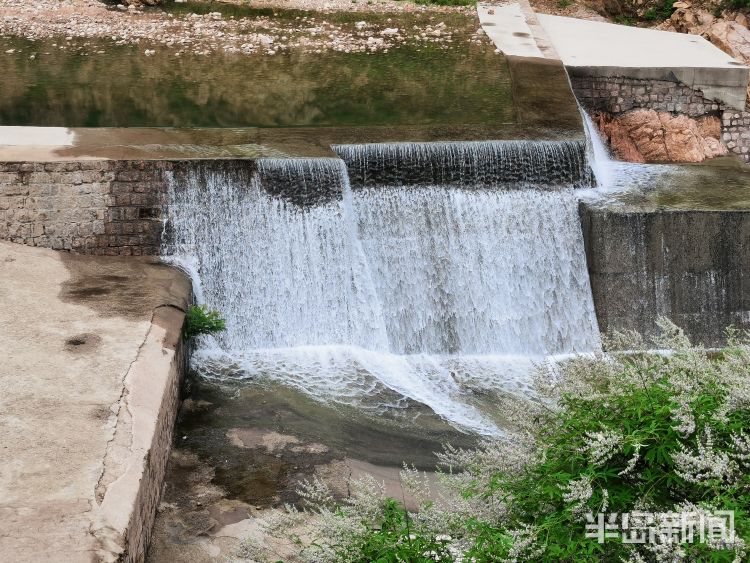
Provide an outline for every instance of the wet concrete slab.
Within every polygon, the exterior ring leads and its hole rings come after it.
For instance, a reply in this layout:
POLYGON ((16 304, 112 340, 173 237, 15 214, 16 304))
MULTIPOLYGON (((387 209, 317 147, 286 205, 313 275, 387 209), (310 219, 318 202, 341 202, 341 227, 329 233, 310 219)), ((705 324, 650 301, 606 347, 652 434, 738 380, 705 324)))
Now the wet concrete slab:
POLYGON ((515 76, 514 95, 519 101, 516 107, 514 121, 506 124, 487 124, 381 127, 252 128, 236 129, 104 128, 0 127, 0 162, 39 162, 96 159, 119 160, 222 159, 276 157, 337 157, 331 147, 336 145, 408 142, 508 140, 512 139, 539 140, 580 140, 584 138, 581 120, 563 68, 545 61, 525 61, 518 59, 509 62, 510 72, 515 76))
POLYGON ((2 340, 0 371, 0 560, 13 562, 80 561, 114 561, 127 550, 136 555, 143 537, 143 517, 134 510, 149 504, 139 498, 148 482, 143 471, 154 469, 148 458, 158 459, 158 433, 168 430, 156 421, 164 397, 169 366, 173 365, 185 305, 190 294, 190 283, 180 272, 145 259, 78 257, 47 250, 0 242, 0 333, 2 340))

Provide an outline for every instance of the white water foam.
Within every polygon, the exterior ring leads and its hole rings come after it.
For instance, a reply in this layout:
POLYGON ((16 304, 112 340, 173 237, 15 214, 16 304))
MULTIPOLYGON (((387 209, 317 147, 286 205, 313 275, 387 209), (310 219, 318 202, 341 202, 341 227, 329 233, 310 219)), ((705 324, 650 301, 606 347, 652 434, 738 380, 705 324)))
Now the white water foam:
POLYGON ((354 197, 362 241, 371 270, 373 282, 381 301, 391 351, 397 353, 542 355, 593 350, 599 344, 575 195, 571 192, 465 190, 435 187, 410 189, 391 188, 356 191, 354 197))
POLYGON ((248 176, 213 170, 192 171, 172 181, 167 215, 172 239, 166 251, 180 261, 188 261, 200 281, 204 300, 227 316, 228 331, 195 356, 207 371, 233 377, 276 381, 301 390, 322 401, 367 407, 382 388, 423 404, 455 426, 483 434, 497 434, 501 430, 473 403, 471 395, 479 389, 526 394, 533 364, 549 354, 592 351, 600 346, 584 256, 575 195, 569 192, 467 190, 439 187, 350 190, 342 162, 331 159, 313 166, 338 167, 342 177, 340 198, 315 205, 298 206, 263 188, 263 167, 248 176), (237 366, 235 370, 215 370, 216 363, 237 366))

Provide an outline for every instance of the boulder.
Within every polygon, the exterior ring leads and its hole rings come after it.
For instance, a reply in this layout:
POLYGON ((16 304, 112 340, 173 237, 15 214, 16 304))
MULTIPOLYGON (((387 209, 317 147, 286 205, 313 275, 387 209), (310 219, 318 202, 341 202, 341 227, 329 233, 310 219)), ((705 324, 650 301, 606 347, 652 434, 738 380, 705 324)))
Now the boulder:
POLYGON ((750 31, 747 26, 747 19, 742 13, 728 14, 723 18, 716 18, 707 11, 688 7, 677 9, 666 23, 660 28, 686 33, 701 35, 712 43, 731 56, 745 62, 750 62, 750 31))
POLYGON ((614 155, 621 160, 632 162, 700 162, 706 159, 727 154, 727 149, 721 141, 721 122, 717 116, 704 116, 694 119, 684 115, 674 115, 670 113, 644 109, 638 109, 617 115, 601 114, 595 115, 594 120, 609 143, 614 155))

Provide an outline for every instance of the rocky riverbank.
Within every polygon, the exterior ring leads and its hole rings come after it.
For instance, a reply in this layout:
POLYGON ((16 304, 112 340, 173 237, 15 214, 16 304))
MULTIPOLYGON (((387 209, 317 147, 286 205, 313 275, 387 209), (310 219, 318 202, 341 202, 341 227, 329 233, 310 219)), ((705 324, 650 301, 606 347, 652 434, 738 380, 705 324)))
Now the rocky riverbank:
MULTIPOLYGON (((404 2, 388 2, 366 5, 368 9, 355 14, 339 12, 334 9, 339 4, 290 0, 288 8, 319 7, 323 11, 309 12, 268 11, 226 5, 229 9, 207 12, 203 3, 179 4, 180 9, 141 8, 109 5, 93 0, 36 0, 32 3, 21 0, 0 0, 0 36, 21 37, 34 40, 56 38, 55 48, 75 50, 84 54, 94 54, 93 50, 79 40, 107 38, 117 45, 134 44, 143 46, 143 54, 147 56, 159 49, 167 48, 178 53, 209 54, 217 52, 273 55, 282 51, 299 50, 307 52, 373 52, 384 51, 408 43, 442 44, 447 47, 456 40, 481 42, 483 36, 471 8, 424 7, 404 2), (394 10, 392 19, 386 10, 394 10)), ((349 5, 358 11, 362 6, 349 0, 349 5)))

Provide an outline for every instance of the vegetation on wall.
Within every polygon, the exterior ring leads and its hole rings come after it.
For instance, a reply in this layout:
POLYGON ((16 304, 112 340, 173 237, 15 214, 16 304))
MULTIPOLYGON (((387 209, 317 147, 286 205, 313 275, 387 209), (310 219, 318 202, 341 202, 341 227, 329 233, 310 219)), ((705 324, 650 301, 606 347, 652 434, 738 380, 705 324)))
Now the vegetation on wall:
POLYGON ((186 313, 185 322, 183 329, 183 336, 186 340, 203 334, 212 334, 226 330, 226 321, 221 316, 220 312, 215 310, 211 310, 205 305, 193 305, 189 307, 186 313))

